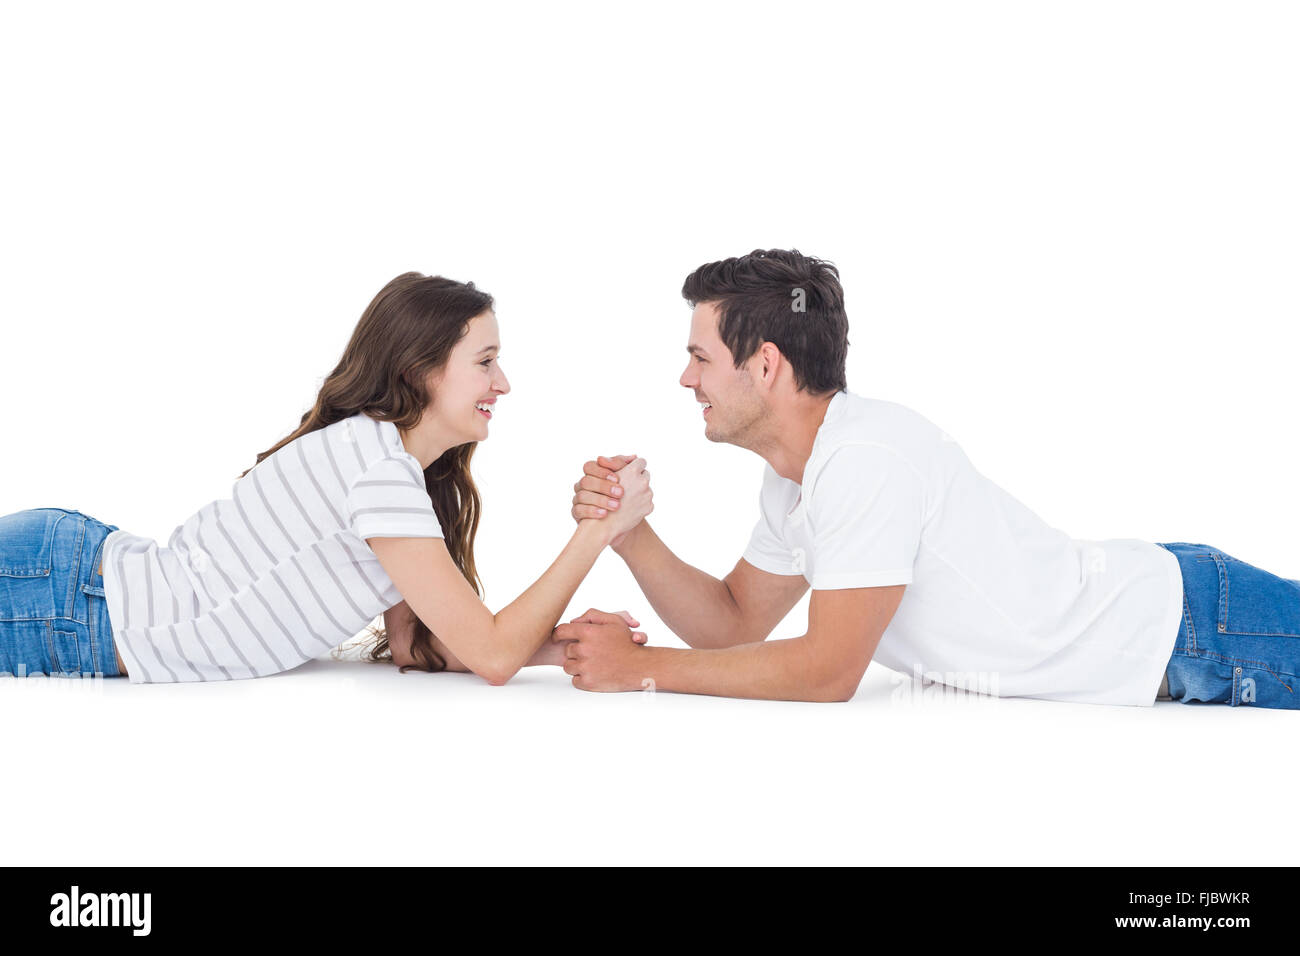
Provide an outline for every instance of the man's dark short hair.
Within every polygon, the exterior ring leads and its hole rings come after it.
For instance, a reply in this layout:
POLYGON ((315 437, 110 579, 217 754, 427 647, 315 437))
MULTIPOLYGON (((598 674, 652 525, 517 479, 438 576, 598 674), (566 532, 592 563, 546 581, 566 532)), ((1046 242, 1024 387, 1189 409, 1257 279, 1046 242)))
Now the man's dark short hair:
POLYGON ((818 395, 846 389, 847 321, 838 270, 832 263, 790 250, 761 250, 700 266, 686 278, 681 294, 693 307, 702 302, 716 302, 719 309, 719 335, 730 351, 737 369, 765 342, 772 341, 791 365, 797 388, 818 395))

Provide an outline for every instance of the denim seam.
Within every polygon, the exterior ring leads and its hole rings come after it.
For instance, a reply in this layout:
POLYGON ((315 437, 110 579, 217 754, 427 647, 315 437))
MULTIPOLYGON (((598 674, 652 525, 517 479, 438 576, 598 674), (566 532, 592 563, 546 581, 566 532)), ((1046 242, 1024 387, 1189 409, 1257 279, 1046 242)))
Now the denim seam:
POLYGON ((1229 593, 1228 580, 1225 564, 1219 555, 1213 554, 1219 578, 1219 605, 1217 611, 1217 625, 1220 633, 1225 632, 1228 610, 1229 593))
POLYGON ((52 622, 67 621, 79 624, 85 624, 85 622, 69 616, 68 615, 57 615, 25 618, 0 618, 0 623, 11 623, 30 622, 34 621, 41 622, 52 622))
POLYGON ((78 582, 82 556, 81 552, 84 545, 86 517, 82 515, 77 531, 78 538, 74 549, 68 580, 67 593, 65 597, 65 617, 75 617, 75 602, 78 591, 78 582))
POLYGON ((71 646, 78 649, 78 673, 80 668, 80 653, 77 634, 75 630, 71 631, 54 628, 52 619, 46 621, 45 636, 49 661, 49 676, 63 676, 69 673, 67 666, 57 652, 53 638, 55 634, 65 635, 71 638, 71 646))
MULTIPOLYGON (((86 599, 88 614, 88 619, 92 668, 95 673, 101 673, 101 662, 98 644, 99 640, 97 621, 99 616, 96 612, 98 608, 91 599, 91 595, 87 592, 86 599)), ((103 535, 97 545, 89 570, 88 581, 93 582, 107 535, 103 535)), ((100 600, 106 600, 106 596, 100 595, 100 600)), ((102 580, 99 587, 102 591, 102 580)))

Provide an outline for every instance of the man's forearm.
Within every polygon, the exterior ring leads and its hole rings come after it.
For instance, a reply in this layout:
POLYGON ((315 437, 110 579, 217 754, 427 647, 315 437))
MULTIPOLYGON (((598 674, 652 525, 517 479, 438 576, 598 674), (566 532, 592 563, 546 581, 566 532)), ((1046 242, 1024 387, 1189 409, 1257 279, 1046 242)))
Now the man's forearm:
POLYGON ((750 643, 719 649, 686 649, 666 647, 647 647, 644 659, 646 673, 639 678, 642 688, 647 687, 646 678, 651 679, 656 690, 741 698, 821 702, 846 701, 854 695, 860 676, 838 672, 818 655, 806 636, 796 638, 750 643))
POLYGON ((738 607, 726 583, 680 560, 654 532, 647 521, 641 521, 615 549, 630 569, 638 585, 657 615, 672 632, 693 648, 725 648, 746 640, 738 607))

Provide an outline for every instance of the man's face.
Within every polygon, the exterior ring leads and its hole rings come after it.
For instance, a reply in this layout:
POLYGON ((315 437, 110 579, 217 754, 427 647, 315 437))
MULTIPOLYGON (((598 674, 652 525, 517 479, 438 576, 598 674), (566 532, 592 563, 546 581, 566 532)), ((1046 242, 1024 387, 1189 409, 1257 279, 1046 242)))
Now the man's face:
POLYGON ((718 333, 718 309, 715 303, 705 302, 697 305, 691 317, 691 329, 687 347, 689 355, 686 368, 678 382, 693 391, 697 400, 711 407, 702 406, 705 425, 705 437, 712 441, 751 447, 759 422, 767 415, 767 410, 752 381, 750 367, 755 360, 762 360, 757 354, 740 369, 734 367, 732 355, 718 333))

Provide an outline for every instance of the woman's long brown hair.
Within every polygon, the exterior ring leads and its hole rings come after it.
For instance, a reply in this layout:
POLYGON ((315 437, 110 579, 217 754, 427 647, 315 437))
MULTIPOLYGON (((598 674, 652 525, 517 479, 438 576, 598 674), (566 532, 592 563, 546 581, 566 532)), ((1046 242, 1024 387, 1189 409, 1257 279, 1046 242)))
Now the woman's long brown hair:
MULTIPOLYGON (((493 308, 493 297, 469 284, 410 271, 394 278, 381 289, 363 313, 336 368, 324 381, 312 409, 303 414, 299 428, 257 456, 256 465, 294 439, 361 412, 405 430, 414 428, 431 399, 424 385, 429 372, 443 368, 453 347, 466 332, 471 319, 493 308)), ((481 501, 469 468, 477 441, 450 448, 424 471, 425 483, 453 561, 481 598, 483 591, 473 558, 473 546, 481 514, 481 501)), ((432 646, 432 632, 415 616, 411 652, 418 664, 402 666, 401 670, 443 671, 447 663, 432 646)), ((364 659, 374 662, 392 660, 386 630, 371 626, 370 632, 379 640, 364 659)))

